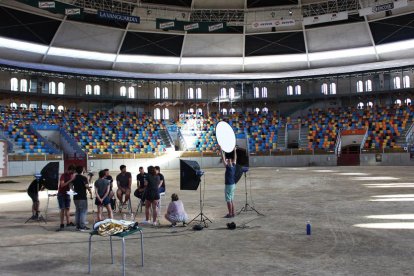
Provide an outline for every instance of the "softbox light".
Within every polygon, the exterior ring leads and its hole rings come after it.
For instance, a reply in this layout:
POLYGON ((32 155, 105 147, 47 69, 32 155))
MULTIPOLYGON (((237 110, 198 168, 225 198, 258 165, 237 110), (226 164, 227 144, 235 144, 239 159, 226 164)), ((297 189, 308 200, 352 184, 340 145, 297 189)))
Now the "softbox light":
POLYGON ((200 171, 200 167, 198 163, 196 161, 188 160, 184 160, 180 159, 180 190, 197 190, 200 182, 200 175, 196 172, 200 171))
POLYGON ((41 177, 44 182, 44 185, 46 189, 51 190, 56 190, 58 189, 59 177, 59 162, 49 162, 41 171, 41 177))
MULTIPOLYGON (((247 153, 246 149, 239 147, 236 150, 237 155, 237 159, 236 163, 242 167, 249 167, 249 157, 247 153)), ((234 151, 233 151, 229 153, 225 153, 225 158, 228 159, 232 159, 234 155, 234 151)))

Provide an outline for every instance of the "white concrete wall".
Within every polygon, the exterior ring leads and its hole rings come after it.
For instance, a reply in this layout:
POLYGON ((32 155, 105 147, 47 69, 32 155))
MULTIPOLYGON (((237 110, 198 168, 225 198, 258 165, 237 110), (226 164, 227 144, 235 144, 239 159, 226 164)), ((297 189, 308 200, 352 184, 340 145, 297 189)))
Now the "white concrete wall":
POLYGON ((414 159, 410 159, 410 154, 408 153, 382 153, 384 154, 379 154, 381 157, 381 161, 377 162, 376 158, 376 154, 361 154, 360 159, 360 164, 362 165, 377 166, 407 166, 414 165, 414 159))
MULTIPOLYGON (((295 167, 318 166, 336 166, 337 160, 336 155, 293 155, 289 156, 250 156, 250 167, 295 167)), ((180 158, 169 159, 161 157, 162 158, 134 159, 110 159, 88 160, 88 168, 94 172, 107 168, 113 171, 118 171, 120 165, 126 165, 128 171, 134 174, 138 173, 138 169, 141 165, 145 168, 151 165, 158 165, 163 170, 180 168, 180 158)), ((382 161, 377 163, 375 154, 361 154, 361 166, 407 166, 414 165, 414 159, 411 160, 409 153, 383 153, 381 156, 382 161)), ((8 161, 8 176, 33 175, 41 170, 49 161, 8 161)), ((202 169, 207 168, 220 168, 223 166, 220 162, 220 157, 190 157, 181 159, 197 161, 202 169)), ((63 161, 60 161, 60 173, 63 173, 64 167, 63 161)))

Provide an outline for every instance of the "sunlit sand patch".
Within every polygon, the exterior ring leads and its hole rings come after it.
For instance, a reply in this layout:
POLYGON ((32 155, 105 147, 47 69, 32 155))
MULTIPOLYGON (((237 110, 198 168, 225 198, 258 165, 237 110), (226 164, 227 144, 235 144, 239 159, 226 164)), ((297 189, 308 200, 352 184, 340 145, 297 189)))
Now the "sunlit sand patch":
POLYGON ((401 198, 414 197, 414 194, 389 194, 385 195, 380 195, 372 196, 370 197, 379 198, 401 198))
POLYGON ((370 176, 368 177, 355 177, 350 179, 353 180, 361 181, 384 180, 397 180, 401 178, 399 178, 387 176, 380 176, 376 177, 374 176, 370 176))
POLYGON ((399 220, 414 220, 414 214, 392 214, 390 215, 374 215, 366 216, 366 218, 373 219, 382 219, 399 220))
POLYGON ((390 198, 376 199, 372 199, 368 201, 377 202, 407 202, 414 201, 414 197, 410 198, 390 198))
POLYGON ((368 188, 410 188, 414 187, 414 183, 377 183, 373 184, 363 184, 363 186, 365 186, 368 188))
POLYGON ((338 175, 351 176, 366 175, 371 175, 367 173, 354 172, 350 172, 348 173, 337 173, 338 175))
POLYGON ((360 224, 356 224, 352 226, 360 228, 377 229, 414 229, 414 222, 396 222, 392 223, 374 223, 360 224))

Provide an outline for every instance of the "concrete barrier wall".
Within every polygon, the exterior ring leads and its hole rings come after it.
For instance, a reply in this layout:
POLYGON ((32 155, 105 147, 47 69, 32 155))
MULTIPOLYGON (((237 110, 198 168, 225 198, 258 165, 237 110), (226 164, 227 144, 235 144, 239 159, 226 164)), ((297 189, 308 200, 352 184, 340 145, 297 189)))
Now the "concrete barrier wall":
MULTIPOLYGON (((336 155, 294 155, 290 156, 250 156, 250 167, 296 167, 319 166, 336 166, 337 160, 336 155)), ((126 165, 129 172, 138 172, 138 168, 142 165, 145 169, 151 165, 157 165, 164 169, 179 169, 180 165, 179 158, 172 158, 160 157, 162 158, 134 159, 100 159, 88 161, 88 170, 95 172, 107 168, 113 171, 119 171, 120 165, 126 165)), ((411 161, 409 153, 384 153, 379 156, 376 154, 361 154, 361 165, 366 166, 407 166, 414 165, 414 160, 411 161)), ((41 170, 49 161, 8 161, 8 176, 33 175, 41 170)), ((220 168, 223 166, 220 162, 220 157, 189 157, 182 159, 197 161, 201 168, 220 168)), ((63 173, 64 168, 63 161, 60 161, 60 173, 63 173)))
POLYGON ((393 154, 387 153, 381 153, 379 154, 361 154, 360 157, 360 163, 361 165, 372 166, 407 166, 414 165, 414 159, 410 159, 410 154, 408 153, 391 153, 393 154))

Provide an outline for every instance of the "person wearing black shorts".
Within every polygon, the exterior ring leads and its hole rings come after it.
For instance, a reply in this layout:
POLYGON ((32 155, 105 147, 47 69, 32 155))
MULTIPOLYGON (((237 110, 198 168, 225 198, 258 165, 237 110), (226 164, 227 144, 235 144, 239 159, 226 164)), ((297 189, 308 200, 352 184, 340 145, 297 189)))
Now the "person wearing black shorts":
POLYGON ((156 226, 157 224, 157 207, 159 199, 160 199, 159 188, 160 179, 156 172, 155 168, 153 166, 149 166, 148 169, 148 174, 147 179, 145 183, 145 207, 146 223, 149 223, 149 213, 150 207, 152 207, 153 225, 156 226))

